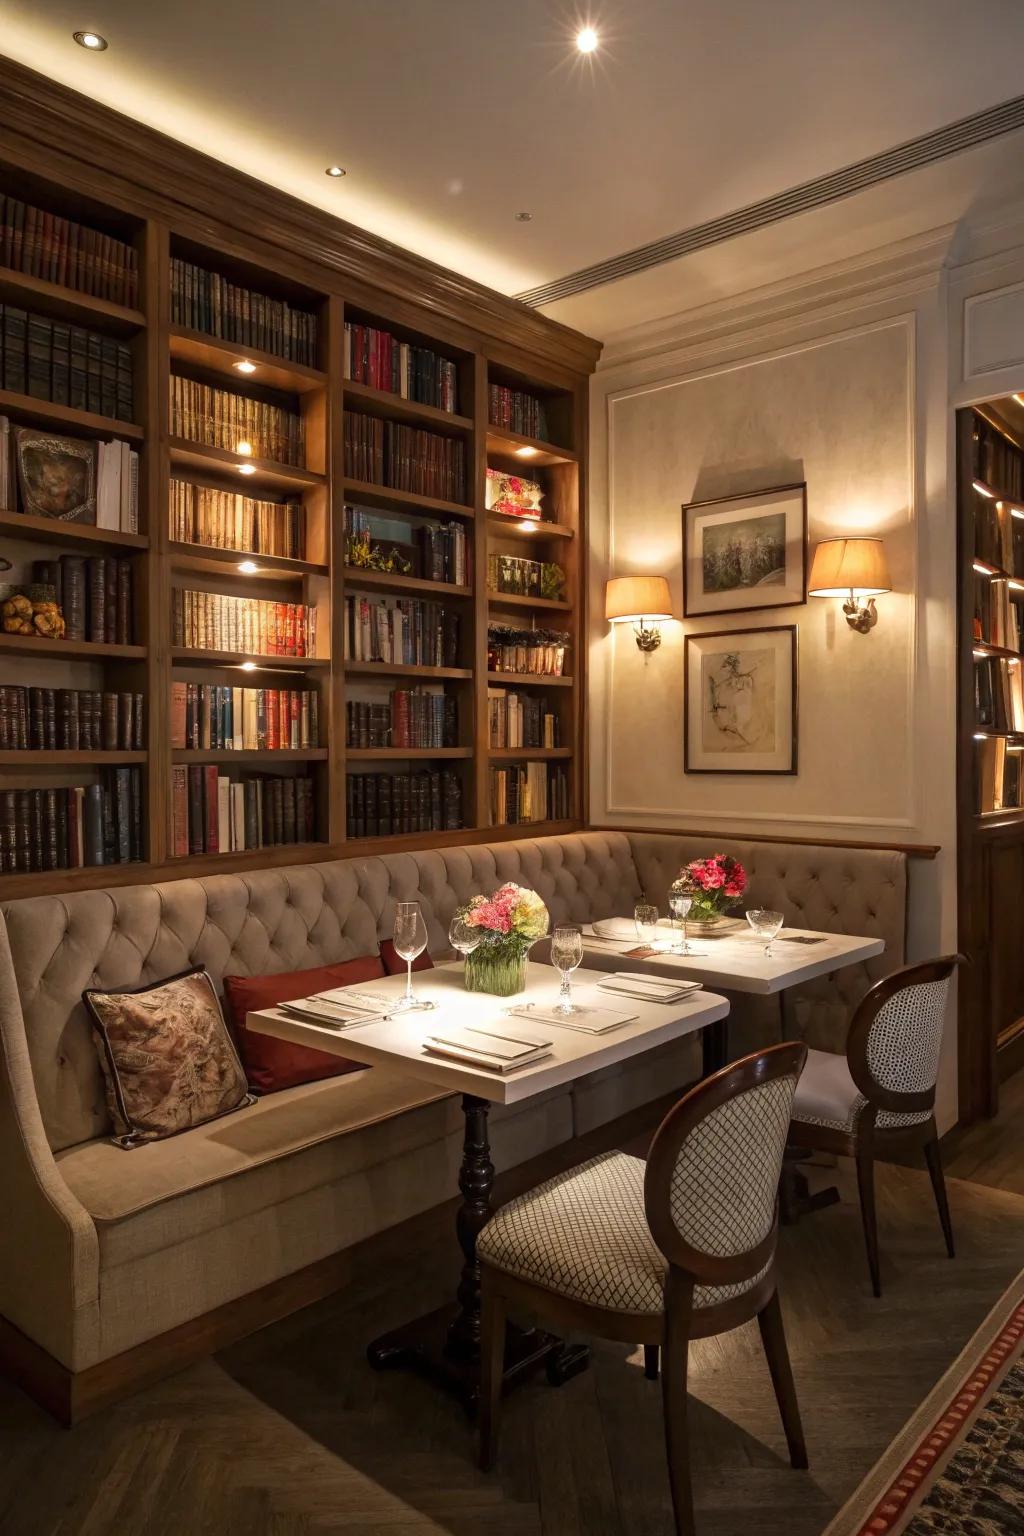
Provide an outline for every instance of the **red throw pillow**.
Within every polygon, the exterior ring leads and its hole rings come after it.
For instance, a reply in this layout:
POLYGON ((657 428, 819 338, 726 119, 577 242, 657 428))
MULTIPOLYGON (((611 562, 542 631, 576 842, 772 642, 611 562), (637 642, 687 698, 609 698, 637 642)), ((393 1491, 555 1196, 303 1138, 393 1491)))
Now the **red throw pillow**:
POLYGON ((246 1015, 334 987, 377 980, 385 975, 384 966, 378 956, 368 956, 302 971, 252 977, 224 976, 224 992, 249 1086, 263 1095, 361 1069, 362 1064, 325 1052, 246 1029, 246 1015))
MULTIPOLYGON (((396 951, 393 940, 388 939, 380 941, 380 957, 386 969, 387 974, 400 974, 405 975, 407 971, 407 963, 396 951)), ((413 962, 412 967, 413 971, 420 971, 433 968, 433 962, 428 952, 424 950, 413 962)))

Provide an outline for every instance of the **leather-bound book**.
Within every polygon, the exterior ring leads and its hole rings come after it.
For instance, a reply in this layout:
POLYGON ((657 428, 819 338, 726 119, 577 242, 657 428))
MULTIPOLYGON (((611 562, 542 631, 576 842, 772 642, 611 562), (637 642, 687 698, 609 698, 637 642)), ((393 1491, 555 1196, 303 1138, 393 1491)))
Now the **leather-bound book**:
POLYGON ((189 855, 201 854, 204 850, 204 816, 203 767, 199 765, 189 765, 188 771, 189 855))
POLYGON ((82 807, 84 798, 84 789, 76 786, 67 788, 64 792, 67 829, 67 867, 71 869, 81 868, 84 864, 83 829, 82 807))
POLYGON ((106 602, 107 560, 103 557, 90 558, 86 564, 88 588, 87 615, 87 639, 93 643, 104 643, 107 639, 105 622, 106 614, 106 602))
POLYGON ((187 776, 188 771, 185 765, 173 765, 171 772, 171 851, 173 858, 186 858, 189 853, 189 803, 187 776))
POLYGON ((127 559, 119 559, 116 563, 116 605, 115 638, 118 644, 131 644, 133 636, 132 571, 132 562, 127 559))
POLYGON ((289 777, 281 780, 282 808, 282 839, 285 843, 294 844, 299 840, 298 835, 296 812, 296 782, 294 778, 289 777))
POLYGON ((13 873, 17 870, 16 851, 17 840, 16 831, 16 791, 12 790, 0 791, 0 872, 13 873))
POLYGON ((44 811, 43 804, 43 791, 37 789, 29 790, 30 871, 37 872, 45 868, 45 834, 43 822, 44 811))
POLYGON ((143 820, 143 798, 142 775, 137 766, 124 770, 128 775, 129 809, 130 824, 129 829, 129 856, 132 862, 142 861, 144 849, 143 820))
POLYGON ((247 849, 259 847, 258 781, 249 779, 244 782, 244 813, 245 845, 247 849))
POLYGON ((68 868, 68 838, 66 796, 64 789, 54 788, 46 790, 47 858, 53 857, 54 862, 47 865, 51 868, 64 869, 68 868))
POLYGON ((134 697, 132 750, 145 751, 145 695, 141 692, 135 692, 134 697))
POLYGON ((84 861, 86 866, 104 865, 104 798, 103 787, 99 784, 91 784, 85 787, 83 802, 83 831, 84 861))
POLYGON ((117 639, 118 605, 118 570, 120 562, 111 557, 105 561, 104 618, 105 636, 107 643, 115 643, 117 639))
POLYGON ((118 693, 117 719, 118 739, 118 750, 132 750, 134 735, 134 694, 129 692, 118 693))
POLYGON ((218 771, 216 765, 210 764, 203 767, 203 809, 205 850, 212 853, 220 851, 218 808, 218 771))
POLYGON ((181 681, 174 681, 171 685, 170 734, 170 744, 172 748, 185 749, 187 742, 188 684, 181 681))
POLYGON ((56 691, 50 688, 43 688, 43 744, 46 750, 55 750, 57 745, 56 691))
POLYGON ((31 805, 33 790, 17 790, 15 794, 15 868, 18 873, 30 872, 32 868, 31 805))
POLYGON ((61 749, 75 751, 80 750, 79 692, 74 689, 61 689, 58 693, 58 744, 61 749))
POLYGON ((44 703, 43 698, 45 690, 40 687, 30 687, 29 694, 30 745, 33 750, 43 750, 45 745, 44 703))
POLYGON ((100 749, 106 751, 116 751, 118 747, 118 695, 113 692, 103 692, 102 697, 100 731, 100 749))
POLYGON ((392 780, 390 775, 382 774, 379 779, 378 792, 378 832, 381 837, 390 836, 393 830, 392 791, 392 780))

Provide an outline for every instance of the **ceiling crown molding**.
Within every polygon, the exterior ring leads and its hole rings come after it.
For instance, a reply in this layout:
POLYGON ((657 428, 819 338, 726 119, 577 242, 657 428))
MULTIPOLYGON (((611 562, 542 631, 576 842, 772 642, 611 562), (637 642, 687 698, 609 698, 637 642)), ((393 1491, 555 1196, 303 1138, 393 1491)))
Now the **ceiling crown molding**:
POLYGON ((210 157, 7 58, 0 58, 0 151, 18 163, 66 181, 95 196, 145 211, 172 224, 185 215, 190 223, 205 222, 213 236, 227 228, 241 230, 290 256, 303 258, 338 274, 340 289, 346 278, 420 306, 498 343, 522 349, 558 367, 583 374, 591 372, 601 351, 600 343, 466 277, 439 266, 384 239, 210 157))

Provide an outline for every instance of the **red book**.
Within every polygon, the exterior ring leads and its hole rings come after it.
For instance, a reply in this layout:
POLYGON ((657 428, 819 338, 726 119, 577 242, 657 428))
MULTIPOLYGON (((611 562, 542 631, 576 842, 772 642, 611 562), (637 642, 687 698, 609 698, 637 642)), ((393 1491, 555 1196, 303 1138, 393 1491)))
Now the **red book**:
POLYGON ((268 690, 266 696, 267 736, 267 749, 276 750, 279 744, 277 696, 276 690, 268 690))
POLYGON ((172 857, 187 857, 189 853, 187 768, 183 765, 174 765, 172 771, 171 815, 172 857))
POLYGON ((302 745, 300 725, 301 717, 301 696, 298 690, 292 690, 288 696, 289 710, 289 742, 292 749, 297 749, 302 745))
POLYGON ((219 814, 218 791, 218 767, 214 764, 204 766, 203 782, 204 792, 204 839, 206 852, 219 852, 219 814))
POLYGON ((187 692, 189 685, 184 682, 172 682, 171 691, 171 747, 183 749, 188 745, 186 738, 187 692))

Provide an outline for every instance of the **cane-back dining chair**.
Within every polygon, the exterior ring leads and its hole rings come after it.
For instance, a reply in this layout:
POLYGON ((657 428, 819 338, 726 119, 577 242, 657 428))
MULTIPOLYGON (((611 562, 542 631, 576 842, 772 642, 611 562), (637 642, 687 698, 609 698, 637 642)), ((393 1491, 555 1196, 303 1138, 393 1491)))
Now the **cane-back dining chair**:
POLYGON ((845 1055, 811 1050, 795 1096, 790 1141, 796 1147, 850 1156, 855 1160, 868 1263, 874 1296, 881 1296, 880 1268, 874 1181, 875 1158, 923 1149, 949 1257, 954 1257, 954 1242, 934 1114, 935 1093, 950 980, 963 957, 953 955, 901 968, 872 987, 857 1006, 848 1031, 845 1055))
POLYGON ((807 1053, 803 1043, 785 1043, 741 1059, 697 1085, 673 1107, 655 1135, 647 1160, 609 1152, 549 1181, 498 1210, 478 1237, 482 1302, 480 1436, 480 1465, 490 1468, 497 1451, 504 1338, 508 1313, 620 1342, 643 1345, 649 1374, 660 1346, 665 1433, 676 1530, 682 1536, 693 1536, 694 1522, 687 1425, 687 1375, 689 1341, 726 1332, 757 1316, 793 1467, 806 1468, 807 1457, 776 1288, 777 1190, 796 1084, 807 1053))

